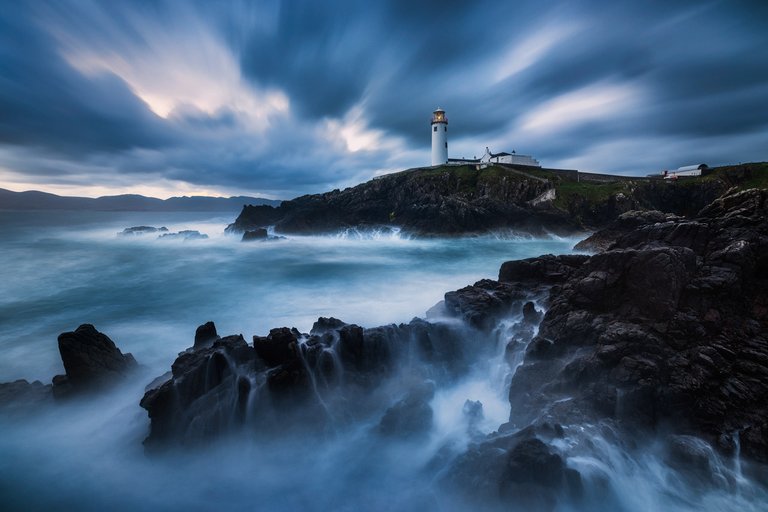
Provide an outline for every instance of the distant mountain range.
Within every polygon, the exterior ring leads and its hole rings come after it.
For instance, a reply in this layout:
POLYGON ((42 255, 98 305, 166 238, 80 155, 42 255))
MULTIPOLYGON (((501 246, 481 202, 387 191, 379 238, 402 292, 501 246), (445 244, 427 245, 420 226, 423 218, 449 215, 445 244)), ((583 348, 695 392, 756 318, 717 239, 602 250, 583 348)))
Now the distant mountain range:
POLYGON ((238 196, 226 198, 220 197, 194 196, 172 197, 165 200, 146 196, 131 194, 92 198, 63 196, 37 191, 16 192, 0 188, 0 210, 82 210, 105 211, 187 211, 238 212, 246 205, 262 205, 279 206, 282 201, 244 196, 238 196))

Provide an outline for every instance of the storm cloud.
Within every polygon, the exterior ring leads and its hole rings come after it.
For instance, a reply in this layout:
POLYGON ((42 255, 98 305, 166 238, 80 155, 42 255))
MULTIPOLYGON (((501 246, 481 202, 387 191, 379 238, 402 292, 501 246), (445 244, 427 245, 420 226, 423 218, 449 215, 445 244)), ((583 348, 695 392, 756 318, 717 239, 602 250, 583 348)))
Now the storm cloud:
POLYGON ((429 164, 428 117, 437 105, 449 112, 451 156, 475 156, 486 147, 532 154, 545 165, 612 172, 644 174, 689 163, 721 164, 765 159, 768 146, 768 10, 763 2, 518 2, 501 4, 489 1, 359 2, 346 0, 278 2, 60 2, 22 2, 0 12, 0 187, 36 186, 41 189, 64 185, 128 192, 149 184, 169 196, 176 190, 258 194, 285 197, 350 185, 380 173, 429 164))

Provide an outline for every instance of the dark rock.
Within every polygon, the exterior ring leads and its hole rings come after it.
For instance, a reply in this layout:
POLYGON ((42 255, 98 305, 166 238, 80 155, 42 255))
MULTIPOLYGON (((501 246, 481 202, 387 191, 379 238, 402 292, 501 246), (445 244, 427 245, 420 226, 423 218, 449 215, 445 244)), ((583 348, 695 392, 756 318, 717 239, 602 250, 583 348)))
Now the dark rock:
POLYGON ((54 377, 53 384, 53 392, 56 397, 61 397, 71 392, 98 388, 96 387, 112 384, 129 374, 137 365, 135 360, 131 354, 123 354, 109 337, 99 332, 91 324, 83 324, 73 332, 62 333, 58 338, 58 346, 66 374, 54 377))
POLYGON ((454 291, 445 294, 444 307, 446 312, 450 315, 463 319, 472 326, 479 329, 492 329, 500 319, 510 314, 515 304, 528 299, 536 291, 529 288, 486 279, 479 281, 473 285, 454 291))
POLYGON ((666 438, 664 460, 670 466, 678 471, 687 478, 689 482, 703 489, 720 488, 727 488, 729 484, 728 477, 722 470, 722 464, 714 450, 708 443, 696 437, 685 435, 673 435, 666 438))
POLYGON ((259 358, 266 364, 266 366, 271 368, 296 361, 299 357, 298 339, 295 333, 287 327, 271 329, 267 337, 253 336, 253 345, 259 358))
POLYGON ((257 229, 245 231, 243 234, 241 241, 245 242, 246 241, 266 240, 269 236, 267 230, 263 228, 257 228, 257 229))
POLYGON ((158 236, 158 239, 180 239, 185 241, 188 240, 193 240, 208 239, 208 235, 200 232, 196 230, 183 230, 176 233, 166 233, 158 236))
POLYGON ((330 331, 335 331, 347 325, 346 323, 340 320, 333 317, 320 317, 313 325, 310 334, 315 335, 321 335, 326 333, 330 331))
POLYGON ((52 400, 52 386, 43 384, 39 381, 34 381, 31 383, 24 379, 20 379, 12 382, 0 383, 0 410, 5 414, 31 412, 46 404, 52 400))
MULTIPOLYGON (((614 239, 609 249, 584 260, 550 291, 547 310, 536 337, 528 347, 524 363, 516 372, 510 385, 510 400, 516 415, 509 420, 521 428, 543 414, 559 422, 618 420, 625 429, 658 429, 661 425, 711 442, 737 431, 742 432, 741 452, 754 460, 768 462, 768 443, 764 419, 768 414, 768 288, 765 256, 768 252, 768 191, 752 190, 722 196, 693 220, 650 213, 628 215, 594 238, 614 239)), ((507 266, 520 278, 525 269, 552 265, 534 260, 507 266)))
POLYGON ((545 255, 540 257, 504 262, 501 267, 499 273, 499 281, 509 283, 533 283, 538 285, 545 284, 550 285, 564 282, 572 272, 589 259, 587 255, 563 255, 557 256, 545 255))
POLYGON ((165 227, 158 228, 150 226, 138 226, 126 228, 121 232, 118 233, 118 235, 123 236, 133 236, 142 235, 148 233, 166 232, 169 230, 165 227))
POLYGON ((490 506, 501 505, 514 510, 553 510, 559 501, 573 502, 579 498, 582 492, 581 476, 578 472, 567 467, 562 457, 552 448, 536 436, 537 427, 530 427, 513 434, 489 438, 483 442, 472 445, 450 465, 441 482, 443 489, 477 501, 481 500, 490 506))
POLYGON ((523 309, 523 323, 530 325, 538 325, 543 315, 540 311, 537 311, 533 302, 529 301, 524 304, 523 309))
POLYGON ((156 448, 170 441, 186 444, 199 442, 230 429, 244 418, 244 408, 251 390, 249 384, 245 384, 241 378, 252 375, 258 367, 256 353, 241 336, 228 336, 215 341, 211 346, 182 352, 172 365, 171 374, 164 379, 156 379, 148 388, 140 404, 148 413, 151 420, 150 434, 145 441, 146 448, 156 448))
POLYGON ((433 412, 429 403, 434 396, 435 386, 433 382, 428 381, 415 386, 406 396, 391 407, 387 409, 379 424, 379 431, 382 435, 409 438, 422 436, 428 433, 432 426, 433 412))
POLYGON ((212 321, 209 321, 197 328, 196 331, 193 346, 195 349, 212 345, 216 341, 220 339, 217 333, 215 325, 212 321))

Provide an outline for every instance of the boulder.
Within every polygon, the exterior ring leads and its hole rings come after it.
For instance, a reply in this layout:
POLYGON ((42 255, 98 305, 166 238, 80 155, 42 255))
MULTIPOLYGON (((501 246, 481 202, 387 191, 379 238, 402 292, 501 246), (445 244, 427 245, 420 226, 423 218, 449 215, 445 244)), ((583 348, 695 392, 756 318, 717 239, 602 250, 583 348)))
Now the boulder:
POLYGON ((62 397, 71 393, 113 384, 127 375, 138 366, 132 354, 123 354, 111 339, 106 335, 97 331, 93 325, 83 323, 75 331, 62 333, 58 338, 58 346, 66 374, 53 377, 53 392, 56 397, 62 397))
POLYGON ((196 349, 211 346, 216 341, 220 339, 217 333, 215 325, 211 320, 200 326, 196 329, 193 347, 196 349))

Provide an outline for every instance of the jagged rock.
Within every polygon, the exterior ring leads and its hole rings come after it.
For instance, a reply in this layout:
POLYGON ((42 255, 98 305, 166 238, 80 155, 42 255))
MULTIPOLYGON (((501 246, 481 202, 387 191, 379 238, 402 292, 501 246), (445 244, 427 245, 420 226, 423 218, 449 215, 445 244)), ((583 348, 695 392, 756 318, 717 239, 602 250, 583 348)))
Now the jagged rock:
POLYGON ((405 397, 387 409, 379 424, 379 431, 382 435, 409 438, 422 436, 428 433, 432 426, 433 412, 429 403, 434 396, 435 386, 433 382, 427 381, 414 386, 405 397))
POLYGON ((298 338, 295 332, 286 327, 271 329, 267 337, 253 336, 253 343, 256 353, 267 366, 271 368, 297 360, 299 356, 298 338))
POLYGON ((249 377, 257 366, 257 358, 255 352, 240 335, 221 338, 208 347, 182 352, 172 365, 171 374, 167 379, 157 379, 148 388, 139 405, 147 410, 151 421, 150 433, 144 444, 149 448, 157 447, 171 440, 181 443, 195 443, 231 428, 231 422, 241 421, 245 418, 247 401, 251 390, 249 377))
POLYGON ((310 334, 315 335, 321 335, 331 331, 339 330, 338 329, 347 325, 346 323, 340 320, 333 317, 320 317, 313 325, 310 334))
POLYGON ((196 329, 193 348, 194 347, 195 349, 212 345, 216 341, 220 339, 217 333, 215 325, 211 320, 196 329))
POLYGON ((110 338, 104 334, 97 331, 93 325, 83 323, 75 331, 62 333, 58 338, 58 346, 66 374, 53 377, 53 392, 55 397, 62 397, 71 393, 99 387, 112 384, 124 377, 137 367, 137 363, 131 354, 123 354, 110 338))
MULTIPOLYGON (((768 315, 768 234, 766 190, 751 190, 722 197, 693 220, 650 214, 630 215, 595 236, 615 239, 608 250, 586 259, 550 292, 549 306, 538 333, 527 349, 525 363, 517 370, 510 387, 510 400, 516 415, 509 420, 522 427, 546 410, 548 417, 564 422, 613 419, 630 428, 656 428, 662 423, 699 437, 711 444, 737 430, 750 434, 742 436, 741 452, 754 460, 768 462, 768 438, 763 427, 768 416, 768 315)), ((534 266, 527 263, 511 266, 517 269, 534 266)))
POLYGON ((486 279, 479 281, 473 285, 451 292, 446 293, 444 305, 449 314, 463 319, 473 326, 480 328, 489 328, 500 318, 509 314, 514 304, 527 298, 530 294, 529 290, 522 289, 503 283, 486 279))
POLYGON ((573 271, 589 259, 587 255, 545 255, 540 257, 504 262, 501 267, 499 273, 499 281, 507 283, 519 283, 539 285, 550 285, 564 282, 573 271))
POLYGON ((554 428, 546 424, 538 427, 529 427, 511 435, 492 436, 481 442, 472 445, 452 463, 441 479, 442 488, 447 492, 451 492, 490 504, 502 503, 513 510, 553 510, 559 500, 567 499, 572 502, 582 494, 581 476, 578 472, 567 467, 561 455, 541 439, 553 438, 554 428))

